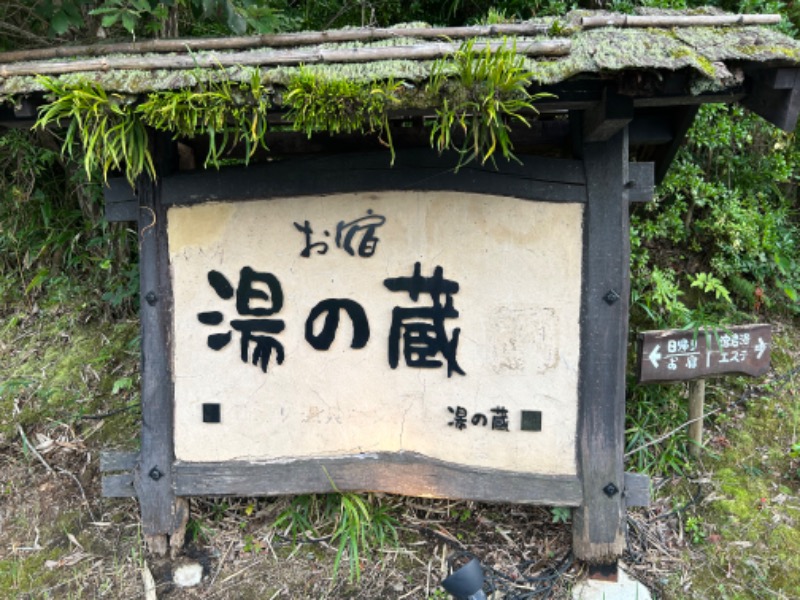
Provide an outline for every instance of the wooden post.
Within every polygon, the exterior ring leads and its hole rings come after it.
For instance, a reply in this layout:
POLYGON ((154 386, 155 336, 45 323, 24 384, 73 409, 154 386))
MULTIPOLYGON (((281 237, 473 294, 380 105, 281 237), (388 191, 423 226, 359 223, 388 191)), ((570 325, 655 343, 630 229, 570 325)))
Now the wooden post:
POLYGON ((134 473, 134 485, 141 509, 143 530, 148 546, 153 553, 164 555, 170 543, 174 549, 183 543, 183 529, 188 516, 187 501, 177 499, 174 492, 173 391, 171 365, 172 345, 172 292, 169 269, 166 222, 166 210, 162 204, 159 181, 142 174, 137 181, 137 195, 139 204, 138 233, 140 248, 140 290, 142 409, 141 447, 138 464, 134 473))
POLYGON ((690 442, 689 451, 690 455, 696 458, 700 456, 703 442, 703 417, 704 411, 705 379, 699 379, 689 382, 689 418, 690 422, 688 432, 690 442))
POLYGON ((580 400, 578 442, 578 459, 583 488, 583 504, 573 512, 573 548, 577 558, 595 564, 613 564, 623 552, 625 543, 625 513, 623 460, 624 438, 625 378, 629 289, 629 231, 627 185, 628 179, 628 131, 627 126, 604 142, 584 144, 583 153, 588 200, 584 217, 583 277, 581 319, 580 400))

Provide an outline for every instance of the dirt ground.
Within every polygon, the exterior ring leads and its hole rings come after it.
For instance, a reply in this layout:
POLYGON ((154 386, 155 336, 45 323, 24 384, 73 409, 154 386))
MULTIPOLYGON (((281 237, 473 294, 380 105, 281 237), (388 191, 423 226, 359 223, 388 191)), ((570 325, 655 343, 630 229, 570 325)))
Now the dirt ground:
MULTIPOLYGON (((571 530, 565 514, 554 513, 548 508, 383 496, 378 499, 396 519, 397 541, 360 558, 361 579, 351 580, 346 556, 334 575, 336 550, 329 537, 292 539, 272 526, 290 499, 205 498, 192 500, 188 543, 175 561, 153 556, 147 553, 139 527, 137 506, 134 500, 101 498, 97 451, 67 426, 54 424, 33 434, 35 453, 19 438, 2 441, 0 517, 0 598, 138 598, 181 599, 362 598, 423 599, 448 597, 438 585, 451 566, 459 566, 473 556, 479 558, 497 598, 566 598, 573 583, 584 576, 584 567, 571 559, 571 530), (172 579, 178 566, 189 563, 200 563, 204 572, 199 586, 180 588, 172 579), (155 596, 144 593, 151 575, 155 596)), ((668 577, 681 570, 687 551, 671 507, 659 501, 647 510, 631 511, 629 547, 624 559, 632 573, 656 592, 668 577)))

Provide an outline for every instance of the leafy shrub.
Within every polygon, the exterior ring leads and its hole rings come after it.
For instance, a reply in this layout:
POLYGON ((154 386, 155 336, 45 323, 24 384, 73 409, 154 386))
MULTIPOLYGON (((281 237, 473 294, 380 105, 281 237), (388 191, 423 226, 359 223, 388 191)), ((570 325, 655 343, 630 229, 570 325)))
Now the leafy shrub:
POLYGON ((634 319, 643 324, 682 326, 697 320, 698 315, 719 320, 733 308, 746 312, 768 308, 799 315, 800 266, 796 246, 800 231, 795 182, 800 172, 800 155, 794 135, 784 133, 738 106, 706 105, 701 110, 687 140, 659 191, 657 202, 637 209, 632 214, 632 255, 634 319))
POLYGON ((57 145, 47 134, 16 129, 0 134, 0 310, 15 302, 22 301, 32 304, 41 298, 60 303, 81 299, 87 307, 108 309, 123 314, 135 308, 138 295, 138 270, 134 254, 135 242, 131 232, 121 225, 110 225, 102 220, 102 194, 100 185, 89 183, 84 170, 57 151, 57 145), (110 301, 111 305, 101 303, 101 296, 110 301), (101 295, 92 294, 101 289, 101 295))

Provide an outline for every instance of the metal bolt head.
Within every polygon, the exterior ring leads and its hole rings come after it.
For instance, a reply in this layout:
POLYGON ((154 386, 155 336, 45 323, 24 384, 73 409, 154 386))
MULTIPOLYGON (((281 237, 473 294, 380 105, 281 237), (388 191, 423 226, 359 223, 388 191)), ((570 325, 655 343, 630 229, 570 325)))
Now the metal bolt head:
POLYGON ((157 466, 154 466, 148 473, 149 477, 155 481, 157 481, 165 475, 159 470, 157 466))
POLYGON ((619 491, 619 489, 613 482, 609 483, 603 488, 603 492, 610 498, 613 498, 619 491))
POLYGON ((615 290, 611 289, 603 296, 603 300, 609 305, 613 305, 615 303, 620 300, 620 296, 615 290))
POLYGON ((145 299, 150 306, 154 306, 156 304, 158 297, 152 290, 145 295, 145 299))

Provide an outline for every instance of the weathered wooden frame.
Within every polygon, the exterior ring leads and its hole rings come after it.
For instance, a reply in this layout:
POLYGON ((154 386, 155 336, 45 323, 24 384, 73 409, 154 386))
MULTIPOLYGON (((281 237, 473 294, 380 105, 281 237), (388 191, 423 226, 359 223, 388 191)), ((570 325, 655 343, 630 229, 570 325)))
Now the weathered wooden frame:
POLYGON ((184 498, 201 495, 235 495, 256 496, 334 491, 331 480, 339 491, 377 490, 403 494, 431 493, 455 498, 575 507, 574 544, 577 557, 593 562, 613 562, 622 552, 626 506, 646 504, 649 498, 647 477, 623 473, 623 461, 629 241, 628 202, 649 200, 653 186, 653 163, 628 163, 628 117, 618 114, 611 126, 592 127, 591 143, 582 144, 583 160, 523 157, 523 164, 502 162, 497 169, 471 164, 454 173, 452 157, 441 158, 429 150, 401 150, 393 167, 384 153, 301 156, 252 167, 178 174, 156 181, 140 179, 135 199, 120 186, 107 203, 107 216, 114 220, 126 220, 137 211, 141 253, 142 379, 142 445, 139 454, 107 455, 102 462, 104 496, 137 496, 141 505, 143 530, 154 549, 165 551, 167 537, 180 544, 186 509, 184 498), (172 302, 167 249, 167 207, 215 201, 232 201, 377 190, 459 191, 507 196, 533 201, 581 203, 585 205, 578 432, 577 451, 580 472, 575 476, 532 475, 459 466, 412 453, 359 455, 329 459, 307 459, 278 463, 255 464, 246 462, 183 463, 174 459, 172 428, 171 324, 172 302))

